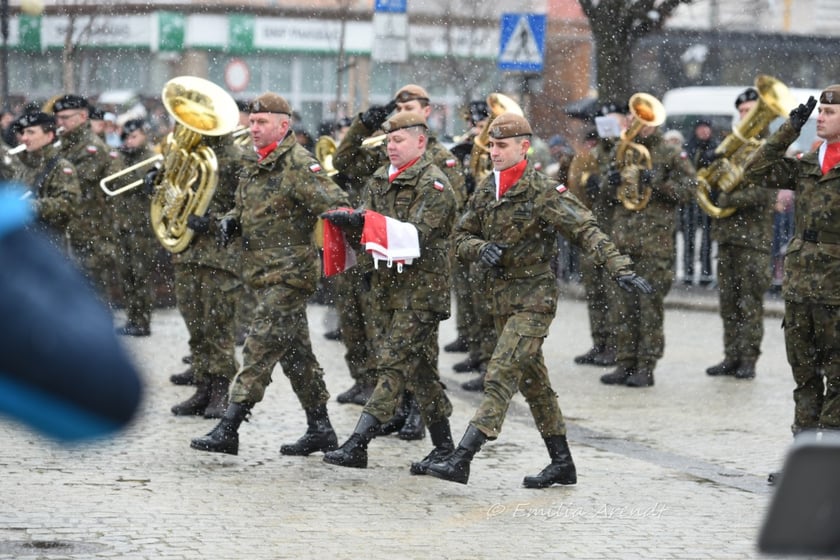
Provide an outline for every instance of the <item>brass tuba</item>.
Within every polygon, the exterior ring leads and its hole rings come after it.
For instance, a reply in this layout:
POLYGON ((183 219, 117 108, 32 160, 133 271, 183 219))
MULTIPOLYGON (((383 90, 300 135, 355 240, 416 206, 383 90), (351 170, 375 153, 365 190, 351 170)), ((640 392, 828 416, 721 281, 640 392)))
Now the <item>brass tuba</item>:
POLYGON ((643 169, 649 170, 653 168, 650 152, 645 146, 632 141, 644 126, 658 126, 664 122, 666 115, 664 107, 660 101, 648 93, 636 93, 629 99, 629 109, 634 118, 630 127, 621 134, 620 141, 616 149, 616 164, 622 176, 622 182, 616 196, 625 208, 632 211, 639 211, 645 208, 649 202, 652 192, 651 186, 647 186, 642 190, 640 184, 640 174, 643 169))
POLYGON ((110 197, 144 184, 142 179, 113 191, 106 186, 113 180, 137 169, 155 164, 162 160, 162 171, 157 174, 151 202, 151 224, 155 234, 164 247, 171 252, 178 253, 187 248, 195 232, 186 225, 189 215, 203 216, 210 204, 218 182, 218 166, 215 152, 204 143, 204 136, 220 136, 231 133, 237 128, 239 115, 235 100, 224 90, 212 82, 194 76, 181 76, 166 82, 162 92, 162 100, 166 109, 176 121, 174 129, 166 138, 160 154, 136 164, 102 180, 99 185, 110 197))
POLYGON ((492 171, 493 167, 489 157, 489 132, 493 122, 498 116, 508 112, 524 116, 522 109, 512 98, 500 93, 490 93, 486 99, 490 113, 490 117, 477 137, 473 138, 473 146, 471 150, 469 164, 471 173, 477 185, 492 171))
POLYGON ((735 213, 735 208, 727 207, 718 207, 711 199, 712 190, 717 189, 723 192, 732 192, 741 182, 746 161, 762 143, 756 138, 776 117, 785 116, 796 106, 796 102, 789 90, 782 82, 770 76, 759 74, 754 84, 759 96, 759 100, 715 150, 717 157, 710 165, 698 171, 698 184, 696 195, 699 206, 712 218, 725 218, 735 213))

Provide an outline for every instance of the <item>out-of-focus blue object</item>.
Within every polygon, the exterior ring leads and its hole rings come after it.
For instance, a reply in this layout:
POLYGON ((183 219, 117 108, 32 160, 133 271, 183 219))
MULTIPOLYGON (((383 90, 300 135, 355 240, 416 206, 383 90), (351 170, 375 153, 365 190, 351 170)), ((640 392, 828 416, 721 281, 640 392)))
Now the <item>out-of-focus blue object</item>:
POLYGON ((99 437, 112 433, 126 426, 135 415, 142 397, 142 384, 137 371, 114 334, 111 314, 69 259, 50 243, 43 234, 26 229, 33 219, 30 202, 23 198, 24 192, 6 184, 0 184, 0 412, 28 425, 53 438, 70 441, 99 437))

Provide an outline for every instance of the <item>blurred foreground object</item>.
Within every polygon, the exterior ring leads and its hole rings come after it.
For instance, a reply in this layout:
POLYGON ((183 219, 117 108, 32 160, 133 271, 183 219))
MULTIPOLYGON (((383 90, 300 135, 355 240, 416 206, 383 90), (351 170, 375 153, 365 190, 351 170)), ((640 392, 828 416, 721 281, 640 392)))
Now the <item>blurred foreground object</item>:
POLYGON ((840 476, 840 433, 828 431, 807 431, 799 434, 791 448, 762 528, 758 544, 760 552, 773 554, 820 555, 840 556, 840 476))
POLYGON ((61 252, 39 233, 26 229, 33 219, 30 203, 20 190, 0 184, 0 347, 0 414, 7 415, 53 438, 64 441, 74 441, 107 435, 126 426, 134 416, 141 399, 142 389, 138 373, 114 335, 111 315, 81 274, 61 252))

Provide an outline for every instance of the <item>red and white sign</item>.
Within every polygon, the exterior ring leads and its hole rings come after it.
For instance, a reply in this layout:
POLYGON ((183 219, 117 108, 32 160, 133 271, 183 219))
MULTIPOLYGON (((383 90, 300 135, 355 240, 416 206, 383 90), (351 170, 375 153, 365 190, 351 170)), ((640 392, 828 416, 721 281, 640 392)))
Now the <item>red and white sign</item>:
POLYGON ((224 73, 224 80, 229 91, 236 93, 246 90, 250 81, 250 71, 246 62, 238 58, 232 60, 226 65, 224 73))

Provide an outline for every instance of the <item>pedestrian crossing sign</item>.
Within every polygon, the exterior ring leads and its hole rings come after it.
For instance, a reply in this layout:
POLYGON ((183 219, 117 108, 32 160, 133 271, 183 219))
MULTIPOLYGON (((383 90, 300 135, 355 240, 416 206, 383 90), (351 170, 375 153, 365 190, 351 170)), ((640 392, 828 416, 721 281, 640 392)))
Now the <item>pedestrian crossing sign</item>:
POLYGON ((500 43, 497 68, 502 71, 542 72, 543 66, 545 43, 546 15, 542 14, 510 13, 501 16, 500 43))

